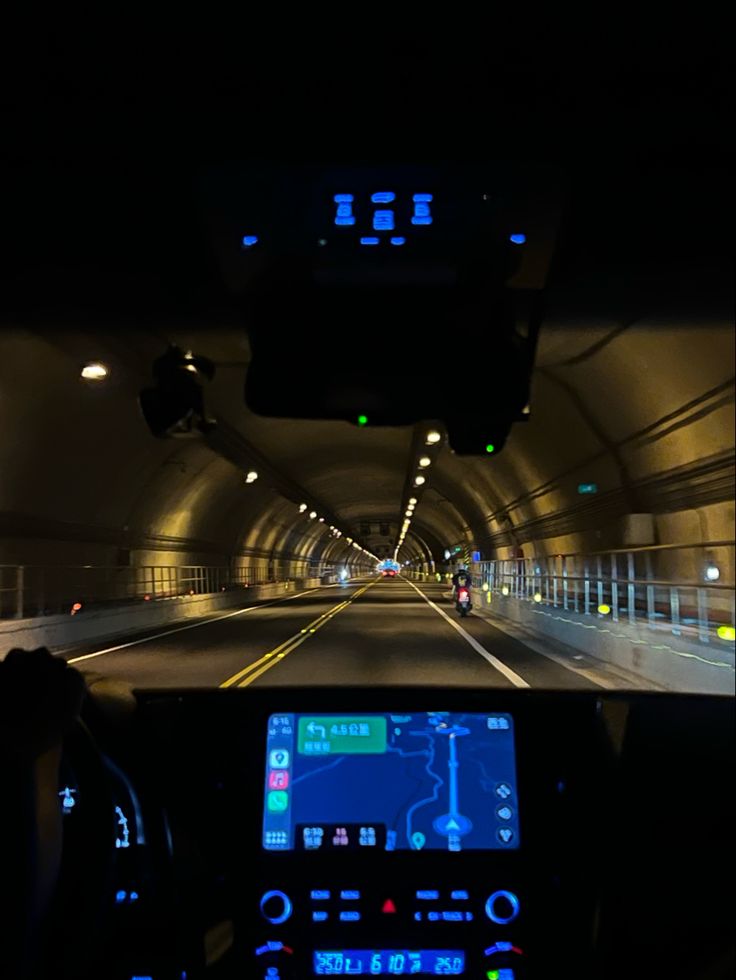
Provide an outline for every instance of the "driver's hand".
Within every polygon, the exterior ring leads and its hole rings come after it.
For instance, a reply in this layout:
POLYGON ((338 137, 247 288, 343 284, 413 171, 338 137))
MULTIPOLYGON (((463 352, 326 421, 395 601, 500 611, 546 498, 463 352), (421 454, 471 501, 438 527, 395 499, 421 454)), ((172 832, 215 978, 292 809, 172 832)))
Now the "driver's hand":
POLYGON ((0 758, 17 762, 31 762, 53 748, 59 746, 79 714, 86 691, 85 682, 81 674, 62 659, 54 656, 44 647, 31 651, 11 650, 0 664, 0 758))

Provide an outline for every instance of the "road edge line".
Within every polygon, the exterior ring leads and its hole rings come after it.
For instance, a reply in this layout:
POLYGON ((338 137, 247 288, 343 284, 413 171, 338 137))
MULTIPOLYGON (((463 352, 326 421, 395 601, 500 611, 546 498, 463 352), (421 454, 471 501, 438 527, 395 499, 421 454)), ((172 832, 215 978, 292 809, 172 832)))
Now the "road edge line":
POLYGON ((423 598, 425 602, 447 621, 465 640, 468 644, 517 688, 531 688, 531 684, 488 651, 470 634, 465 630, 444 611, 431 600, 409 579, 404 580, 423 598))

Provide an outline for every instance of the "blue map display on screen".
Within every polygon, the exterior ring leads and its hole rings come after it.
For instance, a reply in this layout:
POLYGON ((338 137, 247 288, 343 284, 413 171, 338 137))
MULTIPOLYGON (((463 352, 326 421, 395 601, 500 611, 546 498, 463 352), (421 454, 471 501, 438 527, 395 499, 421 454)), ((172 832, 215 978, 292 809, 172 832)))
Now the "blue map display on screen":
POLYGON ((467 850, 515 849, 520 845, 513 720, 509 714, 425 712, 409 714, 279 714, 269 718, 264 801, 263 847, 268 850, 333 851, 346 850, 445 850, 456 852, 467 850))

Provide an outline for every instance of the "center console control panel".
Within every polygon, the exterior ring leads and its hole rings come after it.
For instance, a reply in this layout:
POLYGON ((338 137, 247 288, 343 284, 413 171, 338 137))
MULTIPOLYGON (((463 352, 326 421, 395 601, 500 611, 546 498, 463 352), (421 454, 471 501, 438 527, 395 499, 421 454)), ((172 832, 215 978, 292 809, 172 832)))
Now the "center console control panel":
POLYGON ((259 937, 252 954, 257 980, 300 980, 320 976, 457 976, 499 980, 522 980, 526 975, 526 914, 521 889, 507 878, 490 881, 486 887, 452 887, 459 885, 422 880, 422 887, 409 886, 406 881, 388 879, 383 887, 360 887, 357 867, 352 874, 328 881, 320 880, 307 884, 285 877, 278 886, 263 893, 258 900, 259 937))
POLYGON ((255 880, 266 886, 250 894, 247 918, 255 937, 248 954, 256 980, 302 980, 323 976, 453 976, 491 980, 521 980, 528 976, 527 938, 540 900, 526 885, 523 873, 522 803, 517 785, 514 717, 508 713, 422 712, 307 715, 289 712, 269 717, 266 743, 261 850, 255 880))

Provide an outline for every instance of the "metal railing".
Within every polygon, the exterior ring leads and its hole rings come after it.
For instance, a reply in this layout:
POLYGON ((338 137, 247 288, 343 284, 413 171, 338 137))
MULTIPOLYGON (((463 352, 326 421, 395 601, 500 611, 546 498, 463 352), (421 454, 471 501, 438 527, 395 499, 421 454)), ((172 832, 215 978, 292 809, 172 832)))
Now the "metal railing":
POLYGON ((712 542, 701 545, 671 545, 616 550, 589 555, 569 554, 481 562, 473 565, 474 585, 492 595, 500 594, 587 616, 607 617, 614 621, 695 634, 700 642, 707 643, 724 638, 736 620, 736 595, 733 582, 734 542, 712 542), (685 574, 683 578, 672 578, 671 573, 678 568, 685 574), (708 574, 719 578, 709 581, 708 574))
POLYGON ((32 617, 62 613, 74 614, 88 608, 177 598, 293 581, 302 578, 326 578, 336 572, 333 563, 300 561, 281 561, 250 566, 165 565, 127 566, 102 566, 98 565, 70 566, 0 565, 0 619, 32 617))

